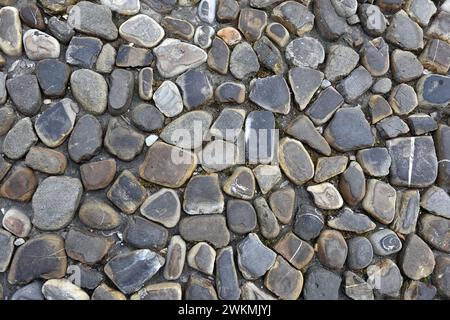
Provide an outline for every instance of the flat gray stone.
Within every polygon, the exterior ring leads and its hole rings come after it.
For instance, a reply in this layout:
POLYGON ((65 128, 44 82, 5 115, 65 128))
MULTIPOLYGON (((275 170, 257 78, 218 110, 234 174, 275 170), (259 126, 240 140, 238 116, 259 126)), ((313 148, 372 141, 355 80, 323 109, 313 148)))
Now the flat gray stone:
POLYGON ((33 196, 32 202, 33 214, 33 225, 38 228, 45 231, 52 231, 62 229, 71 222, 78 207, 81 199, 83 188, 80 180, 76 178, 64 177, 48 177, 40 183, 36 191, 33 196))
POLYGON ((176 82, 182 91, 183 101, 184 106, 189 110, 195 109, 200 107, 209 102, 213 97, 213 89, 207 76, 204 72, 197 70, 189 70, 177 78, 176 82))
POLYGON ((111 118, 108 125, 104 140, 104 146, 107 151, 121 160, 126 161, 130 161, 134 159, 142 150, 144 142, 144 136, 138 132, 132 127, 127 124, 120 118, 111 118))
POLYGON ((371 242, 365 237, 360 236, 358 237, 354 237, 347 241, 348 250, 347 263, 348 267, 353 270, 358 270, 363 269, 370 265, 372 261, 373 257, 373 248, 371 242))
POLYGON ((317 39, 310 37, 305 36, 300 38, 295 39, 288 44, 286 48, 286 58, 288 62, 292 65, 302 67, 309 67, 315 69, 324 62, 325 57, 325 53, 324 49, 322 45, 317 39))
POLYGON ((270 269, 275 262, 276 257, 276 253, 264 245, 256 234, 251 233, 239 243, 237 247, 239 269, 245 278, 249 280, 260 278, 270 269))
POLYGON ((249 97, 250 100, 259 106, 265 109, 276 113, 287 114, 289 113, 291 104, 289 87, 283 77, 278 75, 262 78, 257 78, 251 83, 251 87, 249 97))
POLYGON ((259 71, 260 67, 257 56, 250 44, 246 42, 243 42, 236 45, 231 54, 230 59, 230 71, 233 76, 238 79, 241 80, 247 79, 255 74, 259 71))
POLYGON ((75 99, 82 107, 86 111, 92 114, 97 115, 104 113, 107 106, 108 86, 103 76, 93 71, 86 69, 80 69, 73 72, 70 79, 71 90, 75 99))
POLYGON ((156 57, 157 61, 156 65, 159 72, 164 78, 170 78, 178 75, 190 69, 195 68, 207 61, 207 53, 202 49, 194 45, 182 42, 176 39, 167 38, 157 47, 153 51, 156 57), (176 52, 180 52, 182 54, 173 54, 176 52))
POLYGON ((34 132, 33 125, 30 118, 26 117, 18 121, 7 134, 3 142, 3 153, 9 158, 15 160, 22 158, 28 151, 38 140, 38 138, 34 132))
POLYGON ((47 109, 41 114, 39 116, 35 122, 35 127, 36 133, 42 142, 49 147, 54 148, 62 144, 70 134, 74 126, 76 117, 77 105, 71 100, 67 98, 56 103, 47 109))
POLYGON ((105 265, 104 272, 123 293, 128 294, 138 291, 145 283, 154 276, 163 265, 166 260, 158 254, 148 249, 142 249, 118 255, 113 258, 105 265), (128 270, 128 272, 123 272, 124 270, 128 270))
POLYGON ((305 278, 305 282, 303 290, 303 296, 305 300, 338 300, 341 283, 342 279, 339 275, 319 266, 314 266, 309 268, 306 274, 305 278))
POLYGON ((218 176, 217 174, 211 174, 207 175, 198 175, 191 178, 187 185, 184 193, 183 210, 188 214, 194 215, 201 214, 206 214, 221 213, 224 208, 224 198, 220 186, 218 176))
POLYGON ((67 20, 69 25, 76 30, 83 33, 104 39, 109 41, 114 40, 118 37, 118 31, 112 19, 112 15, 111 11, 107 6, 101 5, 86 1, 81 1, 71 8, 67 20))
POLYGON ((353 212, 350 208, 344 208, 338 215, 334 217, 330 217, 327 223, 328 226, 334 229, 343 231, 352 232, 359 234, 362 234, 375 229, 376 225, 370 219, 367 215, 361 213, 357 213, 353 212))
POLYGON ((325 130, 324 137, 332 147, 340 151, 346 152, 347 151, 356 150, 371 146, 375 143, 375 139, 371 130, 370 126, 365 117, 364 114, 359 107, 354 107, 352 108, 342 108, 336 111, 334 116, 325 130))
POLYGON ((6 87, 8 91, 9 96, 19 112, 27 116, 32 116, 36 115, 39 111, 42 103, 42 96, 39 87, 38 81, 36 75, 26 74, 18 75, 6 81, 6 87), (22 94, 27 91, 26 95, 22 94))
POLYGON ((179 220, 180 216, 181 206, 179 198, 176 192, 172 190, 163 188, 150 196, 145 200, 140 209, 141 214, 148 219, 159 223, 163 225, 168 228, 175 227, 179 220))
POLYGON ((213 214, 211 215, 201 215, 184 218, 180 221, 179 230, 181 236, 187 241, 205 241, 211 243, 216 248, 221 248, 226 246, 230 240, 230 234, 227 228, 224 216, 217 214, 213 214))
POLYGON ((390 169, 390 180, 393 185, 412 187, 427 187, 435 182, 437 175, 437 161, 435 149, 432 137, 428 136, 420 137, 398 138, 387 141, 387 145, 392 161, 390 169))
POLYGON ((216 285, 218 296, 221 300, 238 300, 240 296, 241 291, 239 285, 238 278, 234 261, 233 252, 233 248, 230 246, 219 250, 216 257, 216 266, 215 264, 216 272, 215 271, 216 279, 216 285))

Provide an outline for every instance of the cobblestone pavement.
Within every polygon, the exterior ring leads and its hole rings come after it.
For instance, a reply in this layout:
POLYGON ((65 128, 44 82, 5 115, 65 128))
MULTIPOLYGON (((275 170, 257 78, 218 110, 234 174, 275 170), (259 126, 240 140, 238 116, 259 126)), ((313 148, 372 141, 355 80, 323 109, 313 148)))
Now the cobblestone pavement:
POLYGON ((422 300, 450 298, 450 137, 448 106, 450 102, 450 0, 296 0, 97 0, 0 0, 0 299, 62 300, 189 299, 350 299, 361 300, 386 299, 422 300))

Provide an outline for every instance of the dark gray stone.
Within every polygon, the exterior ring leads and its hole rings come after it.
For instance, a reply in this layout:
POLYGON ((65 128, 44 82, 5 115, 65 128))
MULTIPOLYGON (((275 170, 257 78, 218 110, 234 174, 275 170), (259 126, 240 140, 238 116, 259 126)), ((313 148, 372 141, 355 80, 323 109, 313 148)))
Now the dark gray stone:
POLYGON ((276 75, 264 78, 258 78, 251 83, 251 87, 249 97, 250 100, 259 106, 265 109, 276 113, 289 114, 291 101, 290 100, 290 93, 289 88, 286 82, 282 76, 276 75))
POLYGON ((372 133, 370 126, 365 117, 364 114, 358 106, 353 108, 345 108, 337 110, 334 116, 325 130, 324 135, 325 138, 331 146, 339 151, 343 151, 343 152, 360 149, 371 146, 375 143, 375 139, 372 133))
POLYGON ((309 205, 301 205, 296 215, 295 223, 293 228, 293 232, 297 235, 304 240, 308 241, 314 239, 319 235, 322 230, 324 226, 324 218, 321 212, 316 208, 309 205))
POLYGON ((386 148, 378 147, 373 148, 365 149, 358 151, 356 157, 358 162, 362 168, 367 174, 372 176, 377 177, 385 176, 389 174, 389 168, 391 164, 391 158, 386 148))
POLYGON ((99 152, 102 146, 102 139, 103 131, 100 123, 93 115, 84 115, 77 122, 73 130, 68 143, 68 152, 71 159, 77 163, 91 159, 94 156, 99 152))
POLYGON ((35 122, 35 127, 36 133, 42 142, 49 147, 56 147, 62 144, 70 134, 74 126, 75 122, 77 107, 75 103, 67 98, 56 103, 47 109, 39 116, 35 122))
POLYGON ((287 66, 280 51, 278 49, 265 35, 258 40, 254 44, 253 48, 256 53, 261 64, 266 68, 270 70, 274 73, 278 75, 283 74, 287 71, 287 66))
POLYGON ((319 266, 314 266, 308 269, 303 290, 303 296, 305 300, 338 300, 342 278, 338 275, 319 266))
POLYGON ((392 158, 392 162, 390 170, 390 180, 393 185, 411 187, 425 187, 431 185, 436 180, 437 174, 437 159, 434 145, 432 137, 425 136, 420 137, 398 138, 387 141, 387 147, 392 158))
POLYGON ((180 221, 179 230, 181 236, 187 241, 207 241, 217 248, 225 247, 230 242, 230 234, 227 228, 225 219, 222 215, 216 214, 211 215, 202 215, 184 218, 180 221))
POLYGON ((373 223, 367 215, 353 212, 350 208, 345 208, 335 217, 330 217, 327 224, 331 228, 343 231, 352 232, 359 234, 365 233, 372 230, 377 226, 373 223))
POLYGON ((122 119, 116 118, 111 118, 108 125, 104 140, 104 146, 107 151, 121 160, 126 161, 130 161, 134 159, 142 150, 144 142, 144 136, 125 123, 122 119))
POLYGON ((159 254, 147 249, 143 249, 117 255, 113 258, 105 265, 104 272, 123 293, 128 294, 135 292, 141 288, 144 284, 155 275, 165 262, 163 258, 159 254), (122 272, 127 269, 127 272, 122 272))
POLYGON ((216 285, 218 293, 219 298, 223 300, 238 300, 240 296, 241 291, 239 287, 239 284, 233 255, 233 251, 232 247, 227 247, 218 251, 216 259, 216 285))
POLYGON ((132 98, 134 90, 134 74, 130 71, 123 69, 116 69, 111 73, 110 80, 110 88, 108 98, 108 110, 110 114, 115 115, 119 115, 127 111, 131 103, 132 98))
POLYGON ((150 66, 154 60, 154 57, 151 51, 146 49, 140 48, 135 47, 127 45, 121 45, 118 50, 116 55, 115 62, 116 66, 124 68, 132 68, 150 66))
POLYGON ((140 104, 133 109, 131 115, 131 120, 134 126, 143 131, 151 132, 163 128, 164 124, 164 116, 157 108, 152 105, 148 104, 140 104))
POLYGON ((42 97, 37 78, 35 75, 27 74, 19 75, 14 77, 7 80, 6 85, 8 92, 9 96, 19 112, 27 116, 32 116, 36 115, 39 111, 42 103, 42 97), (23 94, 25 92, 28 94, 23 94))
POLYGON ((194 109, 200 107, 205 104, 212 99, 213 95, 213 89, 208 78, 204 72, 196 70, 190 70, 178 77, 176 81, 177 85, 181 88, 183 97, 183 102, 185 107, 189 110, 194 109))
POLYGON ((399 136, 407 134, 409 132, 409 128, 408 126, 400 117, 396 116, 390 116, 378 122, 376 126, 377 130, 381 136, 382 137, 386 139, 391 138, 395 138, 399 136))
POLYGON ((306 111, 306 113, 315 125, 322 125, 326 123, 333 115, 336 110, 344 103, 344 99, 340 93, 331 86, 320 92, 320 93, 316 99, 306 111))
POLYGON ((238 257, 238 265, 241 272, 246 279, 253 280, 262 277, 272 266, 275 262, 276 257, 276 253, 264 245, 256 234, 251 233, 239 243, 237 247, 238 257))
POLYGON ((246 152, 246 157, 249 162, 254 164, 257 163, 270 163, 274 156, 275 140, 275 118, 272 112, 266 111, 253 111, 248 114, 245 122, 246 152))
POLYGON ((80 32, 107 40, 111 41, 116 39, 118 35, 118 31, 112 19, 111 9, 106 6, 93 3, 86 1, 81 1, 71 8, 67 20, 70 26, 80 32))
POLYGON ((102 48, 102 43, 99 39, 91 37, 73 37, 70 42, 67 49, 66 54, 66 63, 82 68, 92 69, 102 48))
POLYGON ((128 221, 124 234, 124 240, 128 243, 137 248, 142 249, 150 249, 158 251, 165 247, 166 247, 168 239, 168 233, 167 229, 157 224, 140 217, 131 217, 128 221))
POLYGON ((126 214, 130 214, 134 213, 137 209, 143 202, 147 195, 147 191, 130 171, 124 170, 117 178, 116 180, 108 191, 107 194, 108 199, 116 206, 126 214))
POLYGON ((227 223, 230 230, 236 233, 241 234, 245 234, 255 229, 257 223, 256 218, 256 213, 251 203, 243 200, 229 200, 227 203, 227 211, 226 209, 227 217, 227 223))
POLYGON ((372 245, 368 239, 362 236, 360 237, 356 237, 351 239, 347 241, 348 249, 347 264, 350 269, 354 270, 358 270, 363 269, 370 265, 372 261, 373 257, 373 249, 372 245))
POLYGON ((71 72, 70 67, 66 64, 55 59, 45 59, 38 62, 36 66, 36 73, 37 79, 42 90, 45 95, 49 96, 53 96, 57 97, 64 96, 71 72))

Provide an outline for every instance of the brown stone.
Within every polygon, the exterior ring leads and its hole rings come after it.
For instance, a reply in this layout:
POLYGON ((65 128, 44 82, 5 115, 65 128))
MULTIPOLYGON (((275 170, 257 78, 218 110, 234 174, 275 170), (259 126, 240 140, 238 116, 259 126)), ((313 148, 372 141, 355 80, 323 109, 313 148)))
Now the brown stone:
POLYGON ((11 284, 25 284, 30 282, 35 279, 41 278, 46 279, 54 279, 64 277, 67 267, 67 257, 64 248, 64 240, 61 236, 54 234, 43 234, 28 241, 23 245, 19 247, 14 256, 8 276, 8 282, 11 284))
POLYGON ((236 45, 237 43, 241 42, 242 38, 240 32, 236 29, 232 27, 226 27, 221 29, 217 32, 217 36, 221 38, 227 45, 232 46, 236 45))
POLYGON ((108 159, 95 162, 87 163, 80 166, 80 172, 82 181, 84 186, 86 190, 97 190, 105 188, 111 183, 114 178, 116 171, 116 161, 113 159, 108 159))
POLYGON ((94 200, 86 200, 81 206, 79 210, 79 218, 82 223, 91 228, 101 230, 108 230, 113 229, 117 227, 121 224, 121 217, 117 211, 106 203, 98 200, 92 199, 94 200))
POLYGON ((314 255, 314 251, 313 247, 293 234, 294 233, 289 232, 279 241, 278 241, 274 247, 275 251, 281 255, 288 261, 296 268, 300 270, 309 264, 314 255))
POLYGON ((26 167, 16 167, 13 171, 4 181, 0 188, 0 196, 13 200, 25 202, 29 202, 36 189, 38 184, 37 178, 32 170, 26 167))
POLYGON ((67 165, 67 160, 66 156, 62 153, 58 151, 47 148, 39 147, 31 147, 26 157, 25 161, 26 165, 34 170, 53 175, 63 174, 66 169, 67 165))
POLYGON ((144 161, 139 168, 139 173, 140 177, 149 182, 172 188, 177 188, 182 186, 191 176, 197 165, 197 159, 195 155, 189 151, 161 142, 155 142, 148 150, 144 161))

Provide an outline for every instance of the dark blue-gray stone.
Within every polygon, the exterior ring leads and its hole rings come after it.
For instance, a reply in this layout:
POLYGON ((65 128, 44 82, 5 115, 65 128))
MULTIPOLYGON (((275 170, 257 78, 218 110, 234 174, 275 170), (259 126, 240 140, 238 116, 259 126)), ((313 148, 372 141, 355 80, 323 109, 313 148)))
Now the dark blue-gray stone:
POLYGON ((362 236, 360 237, 356 237, 351 239, 347 241, 348 250, 347 261, 347 265, 350 269, 355 270, 359 270, 364 268, 368 266, 372 262, 373 256, 373 249, 372 245, 368 239, 362 236))
POLYGON ((164 126, 164 116, 157 108, 152 105, 148 104, 140 104, 134 108, 131 113, 131 120, 134 126, 143 131, 149 132, 160 129, 164 126))
POLYGON ((312 104, 306 111, 306 113, 315 125, 321 125, 327 122, 332 116, 335 111, 344 103, 344 99, 340 93, 331 86, 324 90, 319 94, 317 98, 312 104))
POLYGON ((166 246, 168 238, 168 233, 167 229, 158 224, 147 220, 147 219, 139 217, 131 217, 128 221, 124 234, 124 238, 126 242, 137 248, 147 248, 156 250, 160 250, 166 246))
POLYGON ((20 288, 12 295, 11 300, 44 300, 44 297, 42 293, 42 282, 38 281, 36 281, 20 288))
POLYGON ((113 115, 119 115, 127 111, 131 103, 132 98, 134 89, 134 76, 132 72, 124 69, 116 69, 111 73, 110 80, 110 88, 108 98, 108 111, 113 115))
POLYGON ((434 145, 433 138, 429 136, 421 136, 417 137, 397 138, 396 139, 388 140, 386 144, 390 154, 392 161, 390 169, 390 183, 397 186, 403 186, 412 188, 417 187, 426 187, 434 183, 437 176, 438 166, 436 154, 434 145))
POLYGON ((181 89, 183 98, 184 106, 189 110, 197 108, 203 105, 211 99, 213 95, 213 89, 208 78, 204 72, 196 70, 191 69, 177 78, 176 82, 181 89))
POLYGON ((418 113, 410 116, 408 118, 409 125, 414 135, 421 135, 434 131, 438 129, 438 125, 435 119, 428 115, 426 114, 418 113))
POLYGON ((376 142, 370 126, 366 119, 364 114, 359 107, 353 107, 351 108, 345 108, 337 110, 334 116, 328 126, 325 130, 324 135, 325 138, 332 147, 339 151, 345 152, 360 149, 371 146, 376 142))
POLYGON ((262 108, 276 113, 287 114, 289 113, 291 105, 290 94, 289 88, 283 76, 278 75, 262 78, 258 78, 250 83, 251 88, 249 96, 250 100, 262 108))
POLYGON ((223 300, 238 300, 240 296, 241 291, 239 285, 235 264, 234 262, 233 251, 232 247, 227 247, 220 250, 217 255, 216 260, 216 285, 218 293, 219 298, 223 300))
POLYGON ((96 38, 90 37, 73 37, 71 40, 66 52, 66 61, 70 64, 81 68, 85 68, 92 69, 102 48, 102 41, 96 38))
POLYGON ((313 266, 308 269, 306 276, 305 283, 303 289, 303 296, 305 300, 337 300, 339 297, 340 286, 343 279, 338 275, 319 266, 313 266))
POLYGON ((386 139, 387 138, 395 138, 401 135, 403 135, 409 132, 409 128, 407 124, 400 117, 396 116, 391 116, 384 119, 383 119, 376 124, 377 131, 379 132, 380 136, 386 139))
POLYGON ((100 123, 94 116, 87 114, 80 118, 75 126, 69 139, 68 148, 68 152, 71 159, 77 163, 91 159, 95 155, 99 152, 102 146, 102 128, 100 123))
POLYGON ((43 143, 52 148, 56 147, 62 144, 68 136, 74 127, 76 115, 74 109, 76 108, 74 102, 69 99, 63 99, 44 111, 38 118, 35 123, 35 129, 37 134, 43 143))
POLYGON ((19 75, 14 77, 7 80, 6 85, 8 93, 12 101, 19 112, 27 116, 32 116, 36 115, 39 111, 42 103, 42 97, 37 78, 35 75, 27 74, 19 75))
POLYGON ((142 249, 126 253, 117 255, 106 264, 104 268, 104 272, 123 293, 128 294, 135 292, 141 288, 145 283, 157 273, 164 263, 164 259, 159 254, 147 249, 142 249))
POLYGON ((317 237, 320 233, 324 226, 324 219, 322 213, 316 208, 312 206, 308 205, 302 205, 299 209, 296 215, 296 220, 293 228, 293 232, 297 235, 304 240, 308 241, 317 237))
POLYGON ((254 164, 259 163, 270 163, 274 155, 275 141, 275 118, 272 112, 268 111, 251 111, 247 117, 245 124, 246 150, 246 157, 249 162, 254 164))
POLYGON ((147 194, 146 190, 131 172, 125 169, 119 176, 109 190, 107 194, 108 199, 115 205, 125 213, 130 214, 134 213, 137 209, 143 202, 146 198, 147 194))
POLYGON ((450 102, 450 77, 439 75, 433 74, 422 77, 418 82, 416 87, 418 94, 419 105, 433 107, 431 106, 443 107, 447 106, 450 102))
POLYGON ((151 51, 146 49, 142 48, 133 47, 128 45, 121 45, 118 50, 116 56, 116 66, 125 68, 130 67, 132 68, 148 66, 152 64, 154 57, 151 51))
POLYGON ((256 228, 257 223, 257 219, 255 210, 250 202, 243 200, 228 200, 226 213, 227 215, 227 224, 230 230, 236 233, 241 234, 245 234, 251 231, 256 228))
POLYGON ((50 96, 64 96, 67 85, 71 72, 70 67, 66 64, 55 59, 45 59, 38 62, 36 68, 36 73, 37 79, 41 88, 45 95, 50 96))

